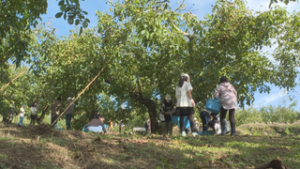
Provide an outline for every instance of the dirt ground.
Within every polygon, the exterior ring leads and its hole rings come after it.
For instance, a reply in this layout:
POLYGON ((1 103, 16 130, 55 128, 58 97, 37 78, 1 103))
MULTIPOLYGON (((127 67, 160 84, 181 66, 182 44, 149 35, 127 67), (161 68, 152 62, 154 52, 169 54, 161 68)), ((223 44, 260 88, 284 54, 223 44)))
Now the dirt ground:
MULTIPOLYGON (((276 158, 281 159, 292 168, 296 166, 300 166, 300 155, 299 139, 295 138, 258 137, 243 135, 232 138, 228 136, 222 137, 218 136, 200 137, 195 138, 189 137, 185 138, 177 137, 173 137, 167 141, 160 136, 154 135, 146 137, 127 135, 98 135, 76 131, 58 131, 46 125, 30 126, 19 127, 15 125, 5 125, 0 122, 0 168, 23 169, 50 169, 54 168, 75 169, 128 169, 134 169, 187 168, 195 169, 206 168, 253 168, 258 165, 276 158)), ((244 126, 243 128, 249 128, 244 126)))

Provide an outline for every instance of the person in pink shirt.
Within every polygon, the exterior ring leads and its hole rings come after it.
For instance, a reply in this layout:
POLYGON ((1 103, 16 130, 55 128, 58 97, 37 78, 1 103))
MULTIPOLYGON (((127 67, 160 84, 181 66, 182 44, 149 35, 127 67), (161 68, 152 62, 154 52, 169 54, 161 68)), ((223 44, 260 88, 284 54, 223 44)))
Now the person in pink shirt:
POLYGON ((228 82, 228 78, 225 76, 224 76, 220 78, 220 82, 219 86, 215 89, 214 98, 218 98, 218 96, 220 100, 222 105, 221 109, 220 116, 221 125, 222 135, 225 135, 226 133, 225 118, 228 110, 229 112, 229 117, 231 128, 231 136, 235 136, 236 129, 235 124, 235 111, 237 108, 237 92, 233 86, 233 85, 228 82))

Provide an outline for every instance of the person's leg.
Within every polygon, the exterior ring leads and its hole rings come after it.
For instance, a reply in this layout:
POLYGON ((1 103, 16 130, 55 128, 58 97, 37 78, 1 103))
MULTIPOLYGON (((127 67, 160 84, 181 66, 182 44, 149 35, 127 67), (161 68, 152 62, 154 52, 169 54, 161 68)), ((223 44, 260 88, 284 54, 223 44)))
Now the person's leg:
POLYGON ((235 136, 236 127, 235 126, 235 109, 230 109, 229 112, 229 117, 231 129, 231 135, 234 136, 235 136))
POLYGON ((30 116, 30 124, 28 125, 32 125, 33 117, 32 113, 30 116))
POLYGON ((162 135, 165 136, 166 136, 167 132, 167 124, 166 123, 168 122, 161 122, 162 128, 162 135))
POLYGON ((193 118, 193 114, 190 114, 186 117, 188 117, 190 124, 192 134, 194 132, 196 132, 195 125, 193 118))
POLYGON ((24 117, 20 117, 20 120, 19 124, 22 125, 24 117))
POLYGON ((185 132, 184 121, 184 116, 180 115, 180 130, 181 132, 185 132))
POLYGON ((69 127, 68 128, 69 123, 68 118, 68 114, 65 115, 65 116, 67 131, 69 127))
POLYGON ((202 127, 203 125, 202 130, 203 135, 206 135, 209 127, 206 125, 208 124, 210 119, 209 118, 209 113, 204 111, 203 110, 200 114, 201 122, 202 120, 202 127))
POLYGON ((167 130, 169 135, 171 136, 173 132, 173 126, 171 121, 169 121, 168 123, 167 121, 167 126, 168 130, 167 130))
POLYGON ((71 128, 71 122, 72 114, 66 114, 66 122, 67 130, 70 130, 71 128))
POLYGON ((36 116, 35 114, 34 119, 33 125, 35 125, 35 123, 37 120, 37 114, 36 116))
POLYGON ((220 116, 220 120, 221 124, 222 135, 225 135, 226 133, 225 118, 227 113, 227 109, 226 111, 222 106, 221 109, 220 114, 221 112, 220 116))
POLYGON ((71 128, 71 126, 72 114, 69 114, 69 115, 68 119, 69 117, 68 122, 69 125, 68 128, 69 126, 68 130, 72 129, 71 128))

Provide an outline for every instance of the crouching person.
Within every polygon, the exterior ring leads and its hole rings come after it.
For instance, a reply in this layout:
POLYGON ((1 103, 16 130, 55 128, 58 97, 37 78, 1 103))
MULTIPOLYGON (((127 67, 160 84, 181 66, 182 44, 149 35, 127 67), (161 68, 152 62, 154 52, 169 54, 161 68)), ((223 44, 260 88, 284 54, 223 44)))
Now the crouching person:
POLYGON ((106 130, 104 124, 104 120, 103 116, 102 116, 98 114, 98 115, 95 116, 87 126, 88 131, 97 133, 101 133, 102 132, 106 133, 106 130))
POLYGON ((202 111, 201 109, 200 116, 202 123, 203 127, 202 125, 202 133, 200 134, 205 135, 211 135, 215 133, 208 130, 209 128, 209 126, 208 125, 211 120, 210 116, 210 112, 205 109, 203 109, 202 111))

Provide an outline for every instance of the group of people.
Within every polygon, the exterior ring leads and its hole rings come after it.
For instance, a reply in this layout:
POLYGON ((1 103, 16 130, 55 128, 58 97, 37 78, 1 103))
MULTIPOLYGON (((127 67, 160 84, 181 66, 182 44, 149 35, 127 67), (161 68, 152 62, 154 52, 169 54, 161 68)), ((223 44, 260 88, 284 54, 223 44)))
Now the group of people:
MULTIPOLYGON (((172 135, 172 114, 179 115, 180 119, 180 130, 182 136, 186 136, 186 131, 183 122, 186 115, 190 123, 190 127, 193 135, 194 136, 198 135, 198 130, 196 125, 197 121, 193 119, 195 103, 192 96, 192 92, 193 88, 190 82, 190 78, 188 74, 182 74, 177 85, 175 90, 176 100, 176 109, 172 101, 171 95, 167 94, 161 107, 161 110, 159 116, 162 123, 162 132, 164 137, 168 137, 168 135, 172 135)), ((224 76, 220 78, 220 82, 214 93, 214 99, 218 98, 220 100, 221 104, 220 116, 217 115, 210 112, 204 108, 200 113, 200 116, 203 124, 202 129, 202 134, 206 135, 209 134, 208 128, 211 127, 213 130, 213 134, 220 134, 224 135, 231 130, 231 135, 235 136, 236 131, 235 122, 235 111, 237 108, 237 93, 233 85, 229 82, 227 77, 224 76), (227 121, 225 119, 226 115, 229 110, 230 129, 226 128, 227 121)))
MULTIPOLYGON (((61 110, 65 110, 61 108, 61 99, 59 96, 55 102, 51 104, 51 124, 57 119, 61 110)), ((71 129, 71 122, 72 116, 74 109, 75 104, 71 104, 72 102, 72 98, 70 97, 68 97, 66 101, 67 103, 67 107, 70 107, 65 111, 66 121, 66 125, 68 130, 71 129)), ((35 125, 36 119, 37 121, 37 110, 38 112, 37 105, 38 105, 37 102, 35 102, 31 105, 30 110, 30 125, 35 125)), ((9 113, 7 118, 6 121, 9 124, 11 124, 15 115, 15 111, 14 113, 15 106, 13 101, 10 105, 9 109, 9 113)), ((25 109, 26 105, 24 104, 23 103, 21 107, 19 110, 19 121, 18 121, 17 125, 22 126, 23 124, 24 117, 26 113, 25 109)))
POLYGON ((59 117, 60 111, 65 110, 65 115, 67 131, 71 129, 71 120, 72 118, 75 105, 76 104, 72 103, 72 98, 70 97, 67 98, 66 103, 67 101, 67 106, 65 107, 69 108, 66 110, 62 108, 61 103, 61 99, 59 96, 55 102, 51 104, 51 124, 53 124, 57 119, 59 117))
MULTIPOLYGON (((193 119, 195 103, 192 96, 192 92, 193 88, 191 84, 189 74, 182 74, 177 85, 175 90, 176 100, 176 106, 173 104, 171 95, 167 94, 164 99, 159 116, 162 123, 162 132, 164 137, 167 137, 173 134, 172 115, 176 114, 180 117, 179 124, 182 136, 186 136, 186 130, 183 124, 185 115, 189 121, 192 134, 195 137, 198 133, 197 124, 198 122, 193 119)), ((216 115, 204 109, 199 113, 202 121, 202 134, 208 134, 208 128, 211 127, 214 133, 224 135, 230 130, 226 128, 226 122, 225 118, 228 111, 229 111, 230 127, 231 135, 234 136, 236 132, 235 121, 235 111, 237 108, 237 93, 233 85, 229 83, 227 77, 224 76, 220 78, 220 82, 214 93, 214 98, 219 98, 222 105, 221 108, 219 117, 216 115)), ((94 117, 87 126, 88 130, 94 132, 102 131, 106 133, 107 131, 104 125, 104 117, 100 115, 96 110, 94 116, 94 117)), ((72 98, 68 97, 66 101, 68 109, 65 111, 66 123, 67 129, 71 129, 71 120, 75 105, 72 102, 72 98)), ((61 98, 59 97, 55 102, 51 104, 51 124, 53 124, 59 116, 61 109, 61 98)), ((30 108, 30 116, 31 118, 30 125, 34 125, 37 118, 37 104, 35 101, 30 108)), ((20 117, 18 125, 22 125, 25 113, 25 105, 23 104, 20 109, 20 117)), ((11 123, 14 115, 14 103, 11 103, 8 119, 8 123, 11 123)), ((146 133, 150 132, 151 121, 147 118, 145 125, 146 133)), ((121 134, 122 128, 122 120, 119 127, 121 134)), ((112 123, 109 127, 112 128, 112 123)))
MULTIPOLYGON (((34 125, 37 118, 37 104, 35 101, 30 108, 30 116, 31 122, 30 120, 30 125, 34 125)), ((14 113, 15 106, 14 102, 11 102, 9 109, 8 117, 6 118, 6 122, 9 124, 11 124, 15 116, 15 111, 14 113)), ((19 110, 19 120, 17 124, 20 126, 23 125, 23 122, 25 114, 26 114, 25 109, 26 105, 24 104, 22 104, 21 108, 19 110)), ((3 119, 4 121, 4 118, 3 119)))

